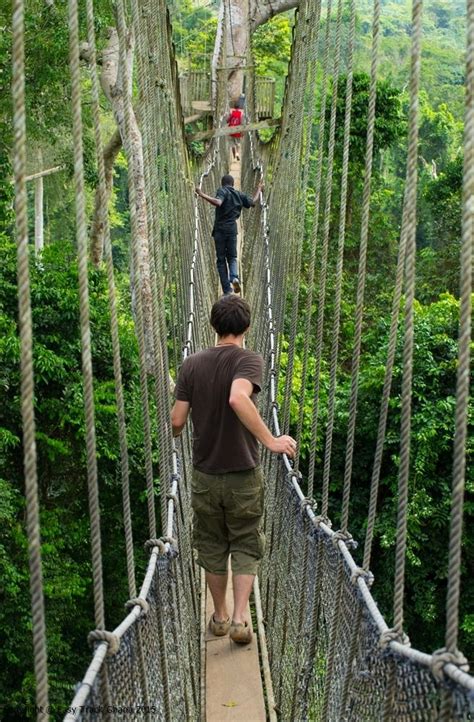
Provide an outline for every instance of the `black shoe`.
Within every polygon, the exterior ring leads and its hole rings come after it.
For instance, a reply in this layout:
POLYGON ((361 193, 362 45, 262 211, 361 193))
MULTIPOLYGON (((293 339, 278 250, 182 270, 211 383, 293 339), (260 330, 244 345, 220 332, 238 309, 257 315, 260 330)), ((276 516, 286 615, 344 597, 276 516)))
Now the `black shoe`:
POLYGON ((235 293, 240 294, 241 290, 240 282, 238 278, 234 278, 232 281, 232 283, 233 289, 235 293))

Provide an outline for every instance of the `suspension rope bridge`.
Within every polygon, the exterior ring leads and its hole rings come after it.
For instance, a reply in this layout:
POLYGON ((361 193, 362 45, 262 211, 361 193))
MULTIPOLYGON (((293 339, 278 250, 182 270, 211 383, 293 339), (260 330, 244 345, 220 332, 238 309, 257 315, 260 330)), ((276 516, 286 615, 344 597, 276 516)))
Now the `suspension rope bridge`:
MULTIPOLYGON (((245 222, 242 260, 246 292, 254 317, 247 344, 264 355, 267 379, 261 402, 261 413, 276 434, 289 432, 299 317, 306 310, 297 435, 298 446, 308 422, 303 415, 313 357, 314 369, 308 479, 301 478, 301 460, 277 459, 264 451, 267 551, 259 581, 275 700, 268 717, 286 720, 468 720, 474 718, 474 679, 458 646, 462 522, 468 409, 474 175, 474 0, 467 0, 467 44, 460 322, 445 648, 429 654, 412 648, 404 632, 404 595, 409 489, 414 330, 415 250, 422 0, 413 0, 406 180, 385 375, 371 479, 366 538, 361 563, 349 528, 356 427, 359 422, 358 397, 366 280, 382 2, 374 0, 371 72, 348 427, 339 530, 332 529, 329 491, 336 398, 347 208, 357 0, 300 0, 280 127, 271 143, 263 146, 252 129, 244 134, 242 153, 242 187, 251 188, 263 176, 269 191, 245 222), (403 374, 393 624, 390 628, 378 609, 370 567, 397 338, 403 336, 403 374), (317 473, 317 445, 321 432, 321 376, 331 252, 335 260, 327 421, 322 474, 317 473), (333 184, 339 81, 345 77, 342 162, 336 249, 329 244, 336 189, 333 184), (313 226, 307 233, 306 199, 313 178, 315 191, 313 226), (305 298, 301 281, 303 261, 307 270, 305 298), (283 358, 283 331, 289 343, 283 358)), ((85 16, 89 57, 87 70, 81 69, 79 0, 69 0, 70 60, 81 333, 95 620, 89 640, 93 647, 92 660, 65 716, 65 720, 114 719, 113 708, 123 708, 129 720, 196 720, 202 717, 200 628, 202 588, 192 551, 190 502, 191 440, 188 432, 175 444, 171 432, 169 376, 189 354, 214 343, 207 317, 217 289, 209 212, 193 198, 193 176, 207 192, 213 192, 229 165, 226 137, 216 134, 207 151, 204 170, 195 168, 187 150, 177 73, 165 0, 116 0, 119 58, 115 92, 119 99, 117 116, 128 164, 134 322, 138 342, 148 520, 148 566, 140 589, 136 584, 126 423, 112 251, 107 212, 103 213, 105 264, 108 282, 129 595, 126 617, 110 632, 105 615, 88 286, 88 230, 85 204, 81 78, 88 72, 102 209, 107 207, 93 1, 87 0, 85 16), (157 421, 161 512, 157 520, 152 422, 157 421), (139 109, 135 117, 128 54, 134 36, 139 109)), ((38 720, 48 719, 48 675, 35 442, 33 345, 29 277, 26 152, 24 0, 13 0, 13 51, 14 161, 24 462, 38 720)), ((222 127, 227 107, 227 72, 220 70, 213 84, 215 128, 222 127)), ((248 57, 246 125, 255 121, 255 80, 248 57)), ((225 66, 227 34, 220 29, 219 57, 225 66)), ((223 1, 219 23, 228 24, 227 3, 223 1)))

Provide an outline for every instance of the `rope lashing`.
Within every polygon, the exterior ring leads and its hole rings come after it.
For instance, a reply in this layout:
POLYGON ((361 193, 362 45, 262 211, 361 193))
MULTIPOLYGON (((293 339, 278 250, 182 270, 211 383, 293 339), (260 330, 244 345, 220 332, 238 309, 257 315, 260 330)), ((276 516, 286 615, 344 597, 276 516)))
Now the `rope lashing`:
POLYGON ((356 549, 358 546, 358 542, 353 538, 352 534, 345 530, 341 530, 343 529, 337 531, 332 535, 331 540, 336 547, 340 541, 344 542, 346 546, 350 549, 356 549))
POLYGON ((447 648, 442 648, 432 653, 432 659, 430 667, 433 675, 439 682, 444 681, 447 679, 445 672, 445 665, 450 664, 454 665, 464 672, 468 673, 470 668, 468 661, 464 655, 460 651, 450 652, 445 649, 447 648))
POLYGON ((170 545, 170 547, 176 551, 178 542, 174 537, 163 536, 159 538, 152 538, 146 541, 144 545, 145 549, 151 552, 154 547, 158 547, 159 551, 161 555, 166 555, 170 550, 166 549, 166 544, 170 545))
POLYGON ((145 599, 141 597, 136 597, 128 600, 125 604, 125 608, 128 610, 132 609, 135 606, 140 606, 143 614, 148 614, 150 607, 149 602, 145 599))
POLYGON ((329 528, 333 527, 332 526, 332 522, 330 518, 326 515, 320 514, 315 517, 313 521, 314 525, 318 527, 322 524, 323 524, 329 528))
POLYGON ((393 628, 389 628, 380 634, 379 643, 380 649, 387 650, 391 642, 397 642, 406 646, 412 646, 408 636, 404 632, 400 633, 397 629, 393 628))
POLYGON ((374 577, 373 573, 362 568, 358 566, 356 569, 352 570, 351 575, 351 581, 353 585, 357 585, 359 578, 363 578, 368 588, 369 588, 373 585, 374 581, 374 577))
POLYGON ((89 632, 87 640, 90 646, 93 646, 97 643, 105 642, 107 645, 107 656, 114 656, 119 651, 120 645, 120 638, 115 634, 105 630, 97 629, 89 632))
POLYGON ((311 509, 313 511, 316 509, 317 505, 316 501, 314 498, 306 497, 300 501, 300 510, 303 514, 307 509, 311 509))

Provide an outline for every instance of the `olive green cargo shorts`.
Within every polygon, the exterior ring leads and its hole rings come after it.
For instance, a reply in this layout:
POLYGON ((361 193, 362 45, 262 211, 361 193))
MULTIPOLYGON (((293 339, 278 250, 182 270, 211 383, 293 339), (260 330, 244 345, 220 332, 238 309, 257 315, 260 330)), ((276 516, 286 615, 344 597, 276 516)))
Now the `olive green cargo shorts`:
POLYGON ((228 558, 231 553, 232 573, 256 575, 265 547, 265 538, 261 528, 264 499, 263 477, 261 466, 254 469, 217 475, 206 474, 196 469, 193 470, 191 503, 194 512, 193 525, 193 542, 198 554, 197 562, 207 571, 216 574, 223 574, 227 572, 228 558))

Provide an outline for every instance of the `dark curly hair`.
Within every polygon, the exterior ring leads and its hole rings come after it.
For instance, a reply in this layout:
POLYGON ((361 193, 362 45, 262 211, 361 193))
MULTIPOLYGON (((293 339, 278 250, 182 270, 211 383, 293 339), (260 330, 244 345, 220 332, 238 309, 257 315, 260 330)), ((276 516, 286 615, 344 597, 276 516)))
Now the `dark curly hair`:
POLYGON ((230 294, 221 297, 214 304, 211 311, 210 321, 212 326, 220 337, 232 334, 237 336, 243 333, 249 328, 251 320, 251 314, 249 304, 241 297, 230 294))

